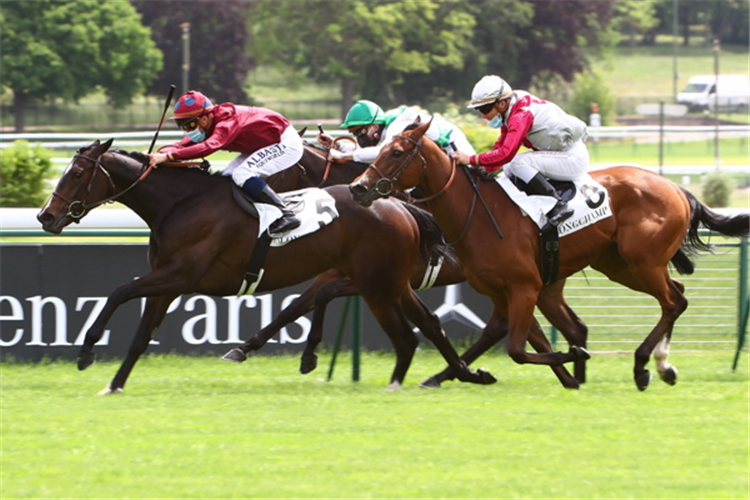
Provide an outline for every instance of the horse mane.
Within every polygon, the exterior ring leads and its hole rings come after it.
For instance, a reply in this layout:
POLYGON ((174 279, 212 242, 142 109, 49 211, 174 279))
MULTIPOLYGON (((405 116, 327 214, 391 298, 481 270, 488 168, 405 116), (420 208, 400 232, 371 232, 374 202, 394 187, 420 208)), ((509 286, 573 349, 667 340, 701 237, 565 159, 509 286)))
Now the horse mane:
MULTIPOLYGON (((123 156, 136 161, 142 165, 147 165, 149 162, 149 158, 147 154, 139 151, 128 151, 120 149, 110 149, 108 152, 123 156)), ((221 177, 221 172, 212 172, 192 165, 190 166, 174 168, 169 167, 170 170, 183 171, 198 172, 202 175, 221 177)))
POLYGON ((327 155, 329 150, 330 149, 326 148, 319 144, 310 142, 306 140, 303 140, 303 144, 311 148, 319 151, 326 154, 327 155))
POLYGON ((446 243, 443 233, 432 214, 409 203, 402 202, 403 205, 416 221, 418 225, 420 233, 420 254, 428 263, 434 258, 442 257, 444 260, 456 264, 460 264, 453 248, 446 243))

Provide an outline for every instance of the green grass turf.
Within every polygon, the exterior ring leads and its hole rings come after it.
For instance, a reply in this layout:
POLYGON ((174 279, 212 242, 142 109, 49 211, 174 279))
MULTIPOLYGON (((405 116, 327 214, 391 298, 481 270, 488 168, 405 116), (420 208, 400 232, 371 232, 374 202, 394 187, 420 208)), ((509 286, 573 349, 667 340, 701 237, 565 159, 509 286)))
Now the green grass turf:
POLYGON ((341 354, 333 382, 322 382, 331 353, 323 353, 318 371, 306 376, 297 374, 298 360, 291 356, 257 356, 240 366, 213 358, 146 356, 136 368, 124 395, 94 396, 113 376, 117 363, 100 363, 81 373, 69 362, 35 364, 0 363, 1 452, 0 493, 1 498, 687 498, 748 498, 748 409, 749 399, 748 354, 744 351, 737 373, 732 373, 729 353, 676 353, 669 360, 681 370, 678 384, 671 388, 656 378, 646 392, 638 392, 631 379, 632 355, 600 355, 589 361, 589 382, 579 391, 564 391, 546 367, 516 365, 498 351, 478 361, 501 379, 496 385, 483 387, 451 382, 436 390, 421 390, 416 383, 444 366, 433 348, 418 351, 401 393, 384 391, 394 362, 391 354, 373 353, 364 355, 362 382, 349 381, 349 356, 341 354))

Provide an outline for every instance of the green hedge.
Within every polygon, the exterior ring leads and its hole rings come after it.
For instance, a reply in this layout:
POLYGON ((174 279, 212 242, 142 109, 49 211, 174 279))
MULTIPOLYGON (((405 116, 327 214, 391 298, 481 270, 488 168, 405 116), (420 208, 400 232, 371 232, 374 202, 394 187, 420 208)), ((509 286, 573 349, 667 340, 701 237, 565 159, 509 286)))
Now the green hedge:
POLYGON ((51 166, 51 155, 48 150, 38 145, 32 146, 26 141, 15 141, 13 145, 0 150, 0 207, 38 207, 44 203, 48 194, 44 181, 50 176, 51 166))

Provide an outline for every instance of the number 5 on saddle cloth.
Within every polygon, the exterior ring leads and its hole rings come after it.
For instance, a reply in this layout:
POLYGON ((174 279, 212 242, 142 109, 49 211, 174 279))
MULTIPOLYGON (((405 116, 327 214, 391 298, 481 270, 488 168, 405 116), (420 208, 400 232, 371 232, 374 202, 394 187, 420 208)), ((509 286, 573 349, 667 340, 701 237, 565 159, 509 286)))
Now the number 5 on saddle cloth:
POLYGON ((299 228, 276 236, 269 236, 268 227, 281 216, 281 210, 273 205, 260 203, 254 204, 241 189, 233 183, 233 195, 238 204, 247 212, 259 220, 258 238, 242 283, 237 295, 252 295, 260 282, 264 273, 263 264, 270 246, 278 247, 283 246, 298 238, 314 232, 329 224, 339 216, 334 199, 323 189, 311 188, 278 194, 286 203, 288 209, 292 211, 302 222, 299 228))

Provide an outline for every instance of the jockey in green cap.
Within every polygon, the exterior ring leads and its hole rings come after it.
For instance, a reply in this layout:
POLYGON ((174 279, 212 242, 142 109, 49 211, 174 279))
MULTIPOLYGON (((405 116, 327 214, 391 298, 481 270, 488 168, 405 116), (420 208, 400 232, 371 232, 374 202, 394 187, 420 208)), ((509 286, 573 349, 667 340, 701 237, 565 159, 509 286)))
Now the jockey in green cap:
POLYGON ((440 116, 432 117, 411 107, 403 106, 385 112, 374 102, 367 100, 358 100, 350 109, 340 128, 346 128, 355 138, 359 147, 353 150, 344 150, 346 144, 336 143, 335 150, 332 136, 322 133, 318 134, 317 139, 321 145, 331 148, 329 154, 329 160, 340 162, 355 161, 365 163, 372 163, 378 155, 382 147, 390 141, 392 137, 401 133, 419 117, 423 123, 432 121, 426 135, 441 146, 447 154, 458 151, 471 155, 476 154, 474 149, 460 129, 440 116))

